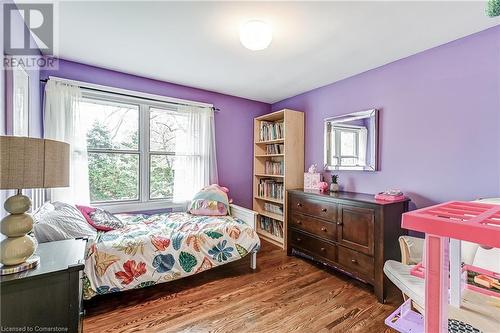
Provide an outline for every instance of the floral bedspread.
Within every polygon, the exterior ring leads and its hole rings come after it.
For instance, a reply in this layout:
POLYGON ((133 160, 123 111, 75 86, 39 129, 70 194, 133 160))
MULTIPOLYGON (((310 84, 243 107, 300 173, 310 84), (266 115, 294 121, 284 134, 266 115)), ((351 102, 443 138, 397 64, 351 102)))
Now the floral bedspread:
POLYGON ((260 241, 253 228, 240 220, 229 216, 194 216, 187 213, 169 213, 152 215, 132 215, 126 214, 116 215, 127 225, 123 228, 99 234, 96 241, 88 245, 86 257, 84 284, 84 298, 88 299, 97 295, 145 287, 189 276, 241 258, 249 253, 259 251, 260 241))

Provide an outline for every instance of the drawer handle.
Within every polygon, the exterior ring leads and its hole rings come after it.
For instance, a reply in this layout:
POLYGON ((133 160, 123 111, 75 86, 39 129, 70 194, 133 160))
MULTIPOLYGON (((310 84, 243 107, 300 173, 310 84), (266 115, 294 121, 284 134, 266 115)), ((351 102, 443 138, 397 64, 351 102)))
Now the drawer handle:
POLYGON ((355 259, 351 259, 351 262, 355 264, 356 264, 359 262, 355 259))
POLYGON ((337 226, 338 224, 339 226, 343 224, 342 222, 337 222, 337 226))
POLYGON ((321 230, 325 232, 327 231, 327 228, 326 227, 322 227, 321 230))
POLYGON ((298 220, 295 222, 299 225, 300 225, 303 223, 299 220, 298 220))
POLYGON ((299 202, 298 204, 297 202, 297 207, 302 207, 303 205, 303 204, 299 202))
POLYGON ((320 210, 323 212, 327 212, 327 208, 324 208, 320 210))
POLYGON ((323 247, 322 247, 319 249, 323 252, 324 252, 327 250, 323 247))
POLYGON ((298 242, 301 242, 303 240, 300 238, 296 238, 297 243, 298 242))

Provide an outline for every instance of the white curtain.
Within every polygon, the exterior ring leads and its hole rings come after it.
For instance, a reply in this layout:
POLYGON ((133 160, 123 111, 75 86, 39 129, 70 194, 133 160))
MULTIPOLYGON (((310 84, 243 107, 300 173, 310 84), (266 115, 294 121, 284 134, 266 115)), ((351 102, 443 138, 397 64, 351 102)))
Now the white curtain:
POLYGON ((359 137, 358 148, 359 149, 358 154, 358 161, 357 165, 360 166, 366 166, 367 164, 367 142, 368 144, 367 135, 367 130, 364 126, 362 129, 361 127, 358 133, 359 137))
POLYGON ((206 108, 190 106, 184 106, 179 108, 179 112, 187 117, 187 123, 186 130, 176 137, 176 153, 174 165, 174 202, 180 202, 189 201, 195 193, 205 186, 218 182, 215 141, 214 112, 211 108, 206 108))
POLYGON ((53 201, 61 201, 73 204, 89 204, 89 187, 86 138, 84 127, 80 120, 79 102, 81 98, 81 92, 79 87, 61 83, 50 79, 46 84, 45 88, 44 109, 44 138, 62 141, 70 144, 70 186, 66 188, 50 189, 50 199, 53 201))

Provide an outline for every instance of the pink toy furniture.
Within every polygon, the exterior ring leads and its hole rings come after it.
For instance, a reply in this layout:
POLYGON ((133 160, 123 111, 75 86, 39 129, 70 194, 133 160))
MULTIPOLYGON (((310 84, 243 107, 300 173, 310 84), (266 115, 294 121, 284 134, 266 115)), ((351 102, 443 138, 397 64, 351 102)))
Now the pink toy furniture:
MULTIPOLYGON (((440 333, 448 332, 448 294, 450 290, 451 311, 459 316, 463 313, 465 317, 470 316, 479 316, 477 311, 462 310, 462 274, 460 246, 460 240, 468 241, 490 247, 500 248, 500 206, 482 203, 453 201, 403 214, 402 227, 408 229, 425 233, 425 255, 423 265, 417 265, 412 272, 415 276, 423 273, 425 280, 425 307, 424 326, 425 332, 440 333)), ((478 298, 478 303, 486 309, 488 302, 478 298)), ((489 318, 495 319, 496 311, 489 318)), ((495 275, 499 272, 487 272, 495 275)), ((470 287, 468 291, 472 292, 470 287)))

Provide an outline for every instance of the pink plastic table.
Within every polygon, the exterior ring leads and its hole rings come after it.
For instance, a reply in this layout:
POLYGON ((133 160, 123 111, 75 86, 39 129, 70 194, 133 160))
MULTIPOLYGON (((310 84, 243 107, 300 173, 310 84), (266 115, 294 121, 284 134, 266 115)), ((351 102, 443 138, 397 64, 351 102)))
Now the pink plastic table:
POLYGON ((460 299, 461 285, 455 282, 457 274, 460 274, 460 245, 458 241, 458 251, 452 250, 451 262, 449 256, 449 239, 467 241, 491 247, 500 247, 500 205, 471 202, 452 201, 403 214, 402 227, 408 229, 425 233, 425 256, 424 260, 425 272, 425 332, 435 332, 444 333, 448 331, 447 325, 448 293, 450 280, 452 284, 452 300, 460 299), (450 279, 450 261, 452 265, 450 279))

